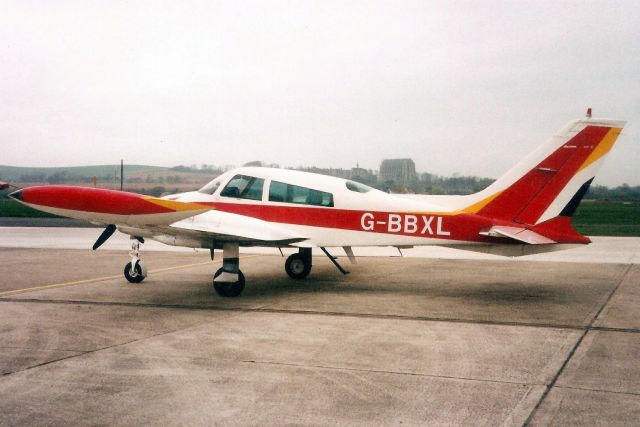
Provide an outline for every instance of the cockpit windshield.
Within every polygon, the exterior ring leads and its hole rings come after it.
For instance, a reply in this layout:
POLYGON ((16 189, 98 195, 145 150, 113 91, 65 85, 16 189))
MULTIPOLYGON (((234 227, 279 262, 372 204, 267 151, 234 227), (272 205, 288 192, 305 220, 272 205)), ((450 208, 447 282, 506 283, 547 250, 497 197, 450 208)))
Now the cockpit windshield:
POLYGON ((219 188, 222 182, 222 177, 217 177, 219 178, 214 179, 198 190, 198 192, 211 195, 219 188))
POLYGON ((346 187, 351 191, 362 193, 366 193, 372 190, 373 188, 361 183, 353 181, 346 181, 346 187))

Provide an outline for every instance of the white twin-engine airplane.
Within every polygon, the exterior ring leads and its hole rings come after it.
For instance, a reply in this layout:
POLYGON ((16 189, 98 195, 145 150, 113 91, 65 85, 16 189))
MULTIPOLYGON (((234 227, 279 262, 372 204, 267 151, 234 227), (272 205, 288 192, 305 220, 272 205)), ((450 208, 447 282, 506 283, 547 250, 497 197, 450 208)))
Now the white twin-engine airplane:
POLYGON ((299 251, 286 259, 285 270, 294 279, 304 279, 312 269, 312 248, 320 248, 342 273, 347 273, 325 249, 342 246, 351 262, 355 262, 352 246, 393 246, 401 248, 423 245, 437 245, 511 256, 517 256, 556 250, 590 243, 589 239, 575 232, 570 219, 626 122, 591 118, 590 109, 585 118, 572 122, 483 191, 467 196, 445 196, 389 194, 349 180, 290 170, 254 167, 245 167, 226 172, 197 191, 157 198, 126 192, 74 186, 41 186, 26 188, 12 193, 11 197, 31 207, 55 214, 107 225, 92 249, 96 249, 117 230, 131 236, 133 244, 132 258, 123 270, 128 282, 141 282, 146 276, 146 270, 139 258, 139 245, 146 237, 169 245, 203 248, 223 250, 223 266, 214 274, 213 285, 220 296, 234 297, 240 295, 245 285, 245 278, 239 267, 239 246, 294 247, 299 251))

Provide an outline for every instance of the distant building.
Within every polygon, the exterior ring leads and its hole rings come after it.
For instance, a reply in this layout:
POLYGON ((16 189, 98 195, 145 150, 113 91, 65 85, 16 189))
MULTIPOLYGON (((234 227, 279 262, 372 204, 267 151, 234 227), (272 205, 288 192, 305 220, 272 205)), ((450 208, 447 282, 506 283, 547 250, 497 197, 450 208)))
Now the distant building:
POLYGON ((417 176, 415 166, 415 164, 412 159, 404 158, 406 159, 384 159, 380 166, 378 181, 385 190, 389 190, 397 192, 408 192, 413 191, 417 181, 417 176))
POLYGON ((298 170, 331 176, 360 182, 372 186, 376 184, 377 179, 376 175, 373 171, 358 167, 350 169, 334 168, 303 167, 302 167, 301 166, 298 170))

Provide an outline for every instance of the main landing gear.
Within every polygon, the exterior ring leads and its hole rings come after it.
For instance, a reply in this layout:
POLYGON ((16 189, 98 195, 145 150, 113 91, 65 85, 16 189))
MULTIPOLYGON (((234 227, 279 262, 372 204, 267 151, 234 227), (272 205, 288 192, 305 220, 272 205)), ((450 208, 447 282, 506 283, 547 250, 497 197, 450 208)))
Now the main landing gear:
POLYGON ((223 243, 223 263, 222 268, 218 269, 214 275, 213 282, 214 288, 219 295, 223 297, 237 297, 243 292, 245 285, 245 278, 239 268, 239 243, 223 243))
MULTIPOLYGON (((223 297, 237 297, 243 292, 245 285, 245 278, 239 267, 239 245, 236 243, 225 243, 223 246, 223 264, 222 268, 218 269, 214 275, 213 284, 214 288, 219 295, 223 297)), ((311 248, 301 248, 298 253, 293 254, 286 259, 285 266, 285 270, 290 277, 294 279, 302 279, 308 276, 311 270, 312 265, 311 248)))
MULTIPOLYGON (((293 254, 288 257, 285 263, 285 271, 292 279, 304 279, 309 275, 312 267, 312 248, 299 248, 299 252, 293 254)), ((342 274, 350 274, 337 261, 336 257, 331 255, 324 247, 319 247, 323 252, 342 274)), ((350 247, 344 247, 345 250, 351 262, 355 264, 355 257, 350 247)))
MULTIPOLYGON (((239 243, 225 243, 223 246, 223 263, 222 268, 218 269, 214 275, 213 282, 214 288, 219 295, 223 297, 237 297, 243 292, 245 285, 245 278, 239 267, 239 243)), ((288 257, 285 263, 285 272, 293 279, 299 280, 305 278, 309 275, 312 268, 312 248, 299 248, 298 252, 293 254, 288 257)), ((320 248, 341 273, 349 274, 326 249, 322 247, 320 248)), ((351 262, 355 264, 355 258, 350 248, 344 248, 351 262)))
POLYGON ((126 264, 124 268, 124 275, 127 280, 131 283, 140 283, 146 278, 147 274, 147 270, 142 262, 139 257, 139 253, 140 245, 142 238, 132 237, 131 236, 132 244, 132 248, 129 254, 131 257, 131 261, 126 264))
POLYGON ((298 253, 294 253, 288 257, 285 263, 285 271, 292 279, 304 279, 309 275, 312 267, 312 248, 300 248, 298 253))

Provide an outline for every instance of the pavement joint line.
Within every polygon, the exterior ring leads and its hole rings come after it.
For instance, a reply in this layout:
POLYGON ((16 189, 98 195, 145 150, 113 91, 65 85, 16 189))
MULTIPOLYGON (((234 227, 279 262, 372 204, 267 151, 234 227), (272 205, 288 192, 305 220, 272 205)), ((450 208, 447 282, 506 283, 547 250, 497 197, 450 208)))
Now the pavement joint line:
POLYGON ((20 369, 14 371, 2 372, 2 376, 7 376, 11 375, 15 373, 21 372, 35 368, 58 362, 75 357, 81 356, 89 352, 82 352, 78 353, 59 358, 47 361, 20 369))
POLYGON ((568 389, 572 390, 585 391, 603 393, 611 393, 616 394, 636 396, 640 396, 640 393, 636 392, 628 392, 611 390, 595 389, 583 387, 567 386, 558 386, 555 388, 562 389, 568 389))
POLYGON ((215 311, 249 313, 262 313, 308 315, 335 317, 366 318, 385 320, 400 320, 430 322, 457 323, 466 324, 523 327, 580 331, 593 331, 635 333, 640 333, 640 329, 573 325, 563 324, 547 324, 527 322, 505 321, 433 317, 366 313, 356 313, 323 311, 278 309, 265 306, 253 307, 231 307, 206 305, 202 306, 197 306, 182 304, 166 304, 127 302, 105 301, 67 300, 37 299, 33 298, 0 298, 0 302, 55 304, 88 305, 119 306, 131 307, 177 309, 199 311, 215 311))
POLYGON ((429 374, 416 372, 409 372, 382 370, 359 368, 334 366, 316 365, 309 365, 287 362, 266 361, 246 360, 242 360, 241 363, 254 364, 260 364, 304 368, 309 368, 329 370, 386 374, 399 375, 434 378, 465 381, 472 381, 486 383, 508 384, 515 385, 538 386, 545 385, 542 383, 527 383, 511 381, 485 379, 444 375, 429 374))
POLYGON ((545 400, 552 388, 554 388, 557 381, 562 374, 586 336, 593 329, 593 325, 600 314, 609 303, 616 292, 629 273, 634 264, 628 264, 624 272, 607 296, 604 302, 594 315, 589 323, 579 338, 554 376, 549 384, 547 384, 545 390, 527 418, 523 425, 528 427, 542 404, 545 400))
MULTIPOLYGON (((0 297, 12 296, 13 295, 31 292, 43 290, 59 288, 84 284, 92 283, 107 280, 113 280, 122 277, 122 275, 113 275, 111 276, 106 276, 59 283, 15 290, 0 292, 0 297)), ((175 270, 205 265, 218 262, 217 260, 210 260, 210 261, 195 263, 163 268, 150 271, 149 274, 155 274, 175 270)), ((260 254, 256 255, 247 255, 242 257, 242 259, 264 256, 260 254)))

